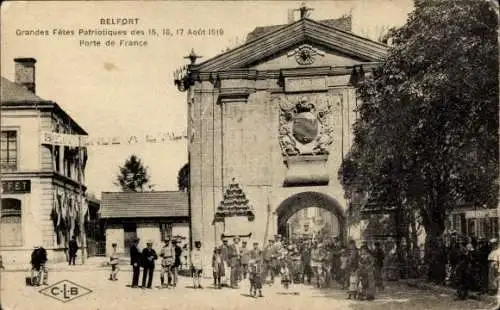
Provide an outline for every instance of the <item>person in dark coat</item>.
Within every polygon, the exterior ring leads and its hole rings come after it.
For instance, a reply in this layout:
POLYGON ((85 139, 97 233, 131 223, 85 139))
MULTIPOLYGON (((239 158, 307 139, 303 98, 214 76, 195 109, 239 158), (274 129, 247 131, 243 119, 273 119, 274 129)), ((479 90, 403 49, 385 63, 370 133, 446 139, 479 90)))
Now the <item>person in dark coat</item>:
POLYGON ((477 263, 479 271, 479 282, 478 284, 480 293, 485 294, 488 292, 488 270, 489 266, 488 261, 488 257, 491 251, 491 247, 489 243, 485 239, 481 239, 478 246, 477 254, 477 258, 478 262, 477 263))
POLYGON ((142 253, 143 267, 142 287, 145 288, 151 288, 152 286, 152 280, 154 272, 155 262, 153 262, 157 259, 157 255, 155 251, 152 247, 152 243, 153 242, 149 241, 147 243, 147 247, 143 249, 142 253))
POLYGON ((461 247, 461 249, 458 260, 459 262, 456 268, 455 278, 457 289, 457 293, 458 299, 464 300, 468 298, 468 293, 470 288, 471 274, 470 275, 471 269, 471 263, 473 248, 471 244, 467 244, 467 247, 461 247))
POLYGON ((142 263, 142 257, 141 253, 138 248, 139 239, 135 239, 131 247, 130 248, 130 259, 132 267, 133 273, 132 285, 130 286, 133 288, 137 288, 139 279, 141 263, 142 263))
POLYGON ((48 271, 46 266, 47 260, 48 262, 47 254, 46 250, 41 246, 36 246, 31 255, 31 263, 32 267, 31 274, 31 280, 33 285, 38 286, 40 285, 40 282, 43 282, 43 285, 48 285, 48 271))
POLYGON ((178 271, 182 264, 181 263, 182 249, 179 245, 178 241, 174 239, 173 241, 172 239, 172 245, 174 249, 174 265, 172 266, 173 284, 174 288, 177 284, 178 280, 178 271))
POLYGON ((373 255, 374 263, 374 274, 375 286, 381 290, 383 290, 384 286, 383 285, 383 268, 385 256, 385 254, 381 246, 380 242, 376 241, 378 242, 375 242, 375 247, 372 254, 373 255))
POLYGON ((307 284, 311 284, 312 277, 313 273, 311 265, 311 250, 309 246, 310 245, 304 245, 301 252, 301 261, 303 269, 302 276, 302 283, 306 283, 306 279, 307 277, 307 284))
POLYGON ((68 245, 68 249, 69 265, 75 265, 76 255, 77 257, 78 246, 75 235, 73 236, 68 245))

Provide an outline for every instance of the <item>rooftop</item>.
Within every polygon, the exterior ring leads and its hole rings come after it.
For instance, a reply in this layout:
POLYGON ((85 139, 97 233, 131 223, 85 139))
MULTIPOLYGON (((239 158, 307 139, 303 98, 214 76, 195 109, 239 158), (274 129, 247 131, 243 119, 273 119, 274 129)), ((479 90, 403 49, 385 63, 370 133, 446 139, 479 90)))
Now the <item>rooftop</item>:
POLYGON ((1 76, 0 91, 0 100, 2 103, 7 102, 44 102, 44 100, 32 92, 26 89, 22 86, 15 83, 1 76))
POLYGON ((103 192, 101 196, 101 218, 130 218, 173 217, 189 217, 189 211, 188 192, 176 191, 157 191, 153 192, 103 192))
MULTIPOLYGON (((337 28, 341 30, 350 32, 352 28, 352 21, 351 16, 344 16, 337 19, 320 20, 318 22, 326 25, 332 27, 337 28)), ((283 25, 261 26, 257 27, 251 32, 247 35, 246 42, 249 42, 261 37, 269 33, 282 27, 287 26, 287 24, 281 24, 283 25)))
POLYGON ((60 115, 64 118, 69 119, 71 124, 73 124, 77 134, 87 135, 87 133, 79 124, 56 103, 52 101, 42 99, 34 93, 21 86, 1 76, 0 91, 0 100, 2 109, 49 109, 60 115))

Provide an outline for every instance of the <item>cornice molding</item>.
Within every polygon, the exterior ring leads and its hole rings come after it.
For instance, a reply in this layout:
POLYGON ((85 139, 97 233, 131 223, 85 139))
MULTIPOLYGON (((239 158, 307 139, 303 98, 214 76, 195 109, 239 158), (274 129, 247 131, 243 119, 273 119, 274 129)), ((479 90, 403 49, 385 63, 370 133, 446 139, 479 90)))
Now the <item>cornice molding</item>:
POLYGON ((353 67, 363 66, 365 72, 372 70, 378 66, 379 66, 380 62, 367 62, 351 66, 338 66, 340 67, 329 66, 296 68, 286 68, 275 70, 266 70, 260 71, 253 69, 240 69, 228 70, 217 72, 212 72, 192 73, 192 77, 196 82, 213 81, 214 79, 225 80, 237 79, 244 80, 250 80, 257 81, 255 80, 277 79, 285 77, 297 77, 320 76, 332 76, 349 75, 352 73, 353 67))

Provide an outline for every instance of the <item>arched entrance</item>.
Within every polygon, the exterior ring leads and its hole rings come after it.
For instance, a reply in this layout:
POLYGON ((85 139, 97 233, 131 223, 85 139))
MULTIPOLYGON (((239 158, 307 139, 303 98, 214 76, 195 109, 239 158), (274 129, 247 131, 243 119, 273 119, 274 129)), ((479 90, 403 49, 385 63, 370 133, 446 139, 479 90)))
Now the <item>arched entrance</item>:
POLYGON ((343 208, 338 202, 338 201, 328 195, 317 192, 303 192, 291 196, 283 201, 277 209, 276 211, 278 223, 278 234, 282 235, 284 238, 288 238, 289 230, 288 221, 292 216, 301 210, 308 208, 317 208, 327 210, 335 216, 338 224, 338 232, 340 240, 344 240, 345 234, 345 216, 343 208))

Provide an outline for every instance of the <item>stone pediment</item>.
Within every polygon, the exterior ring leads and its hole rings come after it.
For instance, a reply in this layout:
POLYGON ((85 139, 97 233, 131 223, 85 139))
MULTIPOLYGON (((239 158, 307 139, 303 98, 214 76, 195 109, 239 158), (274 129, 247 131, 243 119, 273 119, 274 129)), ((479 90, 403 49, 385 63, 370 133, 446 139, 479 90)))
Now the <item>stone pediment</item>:
POLYGON ((312 66, 350 66, 361 63, 381 61, 386 55, 388 46, 356 35, 352 33, 305 18, 277 29, 264 36, 255 39, 241 46, 210 59, 191 68, 192 71, 207 72, 227 71, 237 69, 244 69, 271 70, 279 68, 307 67, 312 66))

